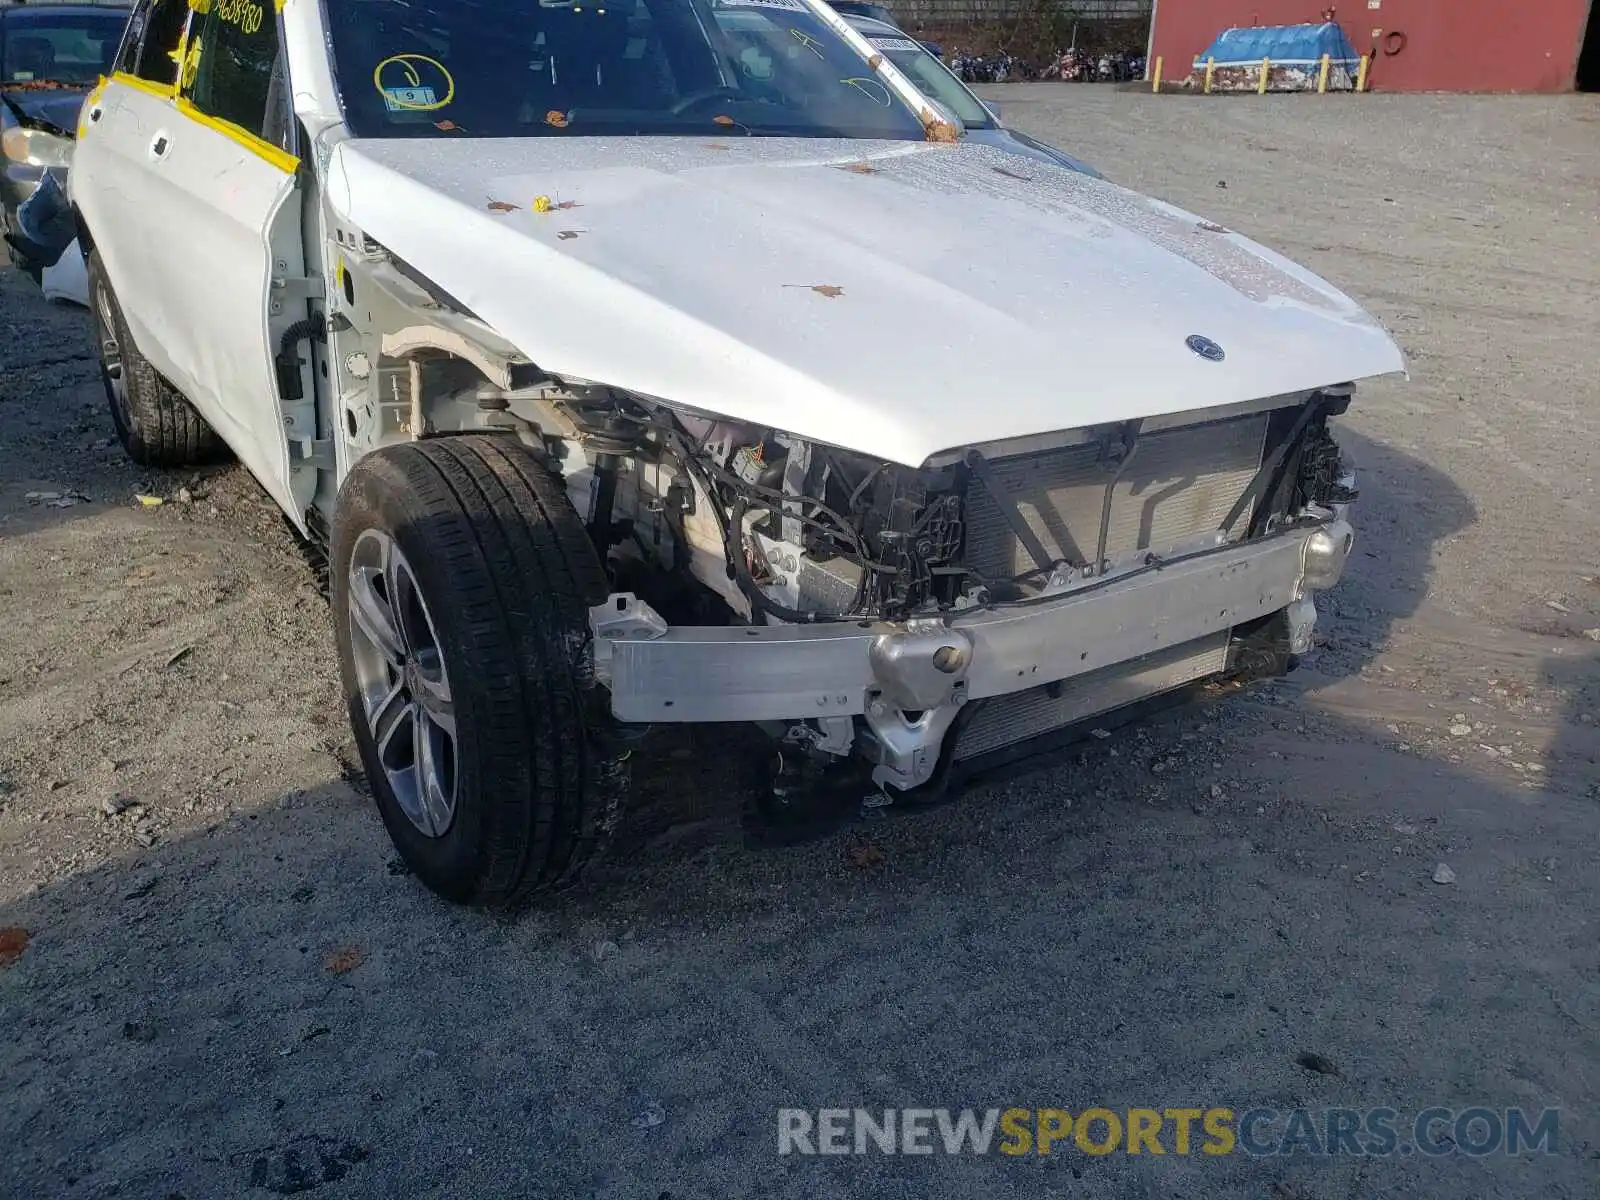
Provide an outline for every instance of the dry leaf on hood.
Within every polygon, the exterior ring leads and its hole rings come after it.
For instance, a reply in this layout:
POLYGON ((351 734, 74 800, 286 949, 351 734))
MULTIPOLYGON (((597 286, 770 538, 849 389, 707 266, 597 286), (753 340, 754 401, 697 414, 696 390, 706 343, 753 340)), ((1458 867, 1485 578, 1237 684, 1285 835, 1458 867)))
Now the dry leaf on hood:
POLYGON ((877 173, 878 169, 865 162, 859 162, 845 166, 843 169, 850 172, 860 174, 870 174, 877 173))
POLYGON ((489 211, 501 213, 512 212, 518 211, 517 206, 512 204, 497 200, 489 200, 486 207, 489 211))
POLYGON ((811 290, 827 298, 836 298, 843 295, 844 289, 840 286, 828 284, 812 285, 811 290))
POLYGON ((545 114, 544 123, 555 128, 567 128, 569 121, 566 114, 557 110, 550 110, 545 114))
POLYGON ((991 168, 996 173, 1011 179, 1028 182, 1032 181, 1032 177, 1015 172, 1001 166, 995 166, 991 168))
POLYGON ((735 120, 731 117, 720 113, 712 118, 714 123, 723 126, 732 126, 736 124, 735 120))
POLYGON ((958 142, 960 138, 960 130, 955 126, 932 115, 925 115, 923 122, 925 133, 925 138, 928 142, 951 144, 958 142))
POLYGON ((578 238, 585 231, 579 230, 560 230, 557 235, 559 240, 570 240, 578 238))

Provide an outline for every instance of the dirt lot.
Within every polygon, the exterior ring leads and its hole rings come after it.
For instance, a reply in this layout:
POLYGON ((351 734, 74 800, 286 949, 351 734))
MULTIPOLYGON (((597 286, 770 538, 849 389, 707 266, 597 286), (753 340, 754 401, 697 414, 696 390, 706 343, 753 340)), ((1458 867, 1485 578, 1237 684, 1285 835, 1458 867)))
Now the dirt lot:
POLYGON ((314 573, 265 498, 241 472, 141 476, 114 446, 82 313, 45 307, 14 274, 0 277, 0 926, 27 930, 27 948, 0 975, 0 1196, 208 1198, 313 1189, 318 1200, 348 1197, 1273 1197, 1592 1197, 1600 1169, 1600 668, 1600 404, 1600 104, 1588 99, 1161 99, 1078 85, 997 88, 1010 120, 1097 163, 1114 178, 1237 226, 1347 286, 1398 334, 1414 375, 1366 389, 1343 435, 1364 466, 1360 554, 1308 667, 1282 683, 1120 732, 929 814, 880 818, 799 850, 749 848, 713 735, 688 751, 681 774, 655 779, 610 862, 576 895, 512 921, 446 908, 399 871, 367 799, 350 782, 326 616, 314 573), (954 1106, 1561 1108, 1562 1139, 1551 1157, 1111 1157, 779 1159, 776 1107, 954 1106))

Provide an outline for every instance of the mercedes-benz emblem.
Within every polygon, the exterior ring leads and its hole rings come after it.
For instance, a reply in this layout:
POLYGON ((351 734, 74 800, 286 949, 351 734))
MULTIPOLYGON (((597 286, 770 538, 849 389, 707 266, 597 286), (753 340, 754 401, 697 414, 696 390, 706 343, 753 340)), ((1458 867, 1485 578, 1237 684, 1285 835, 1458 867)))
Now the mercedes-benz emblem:
POLYGON ((1211 362, 1221 362, 1225 357, 1225 352, 1221 346, 1207 337, 1198 334, 1189 336, 1186 340, 1187 347, 1197 355, 1211 362))

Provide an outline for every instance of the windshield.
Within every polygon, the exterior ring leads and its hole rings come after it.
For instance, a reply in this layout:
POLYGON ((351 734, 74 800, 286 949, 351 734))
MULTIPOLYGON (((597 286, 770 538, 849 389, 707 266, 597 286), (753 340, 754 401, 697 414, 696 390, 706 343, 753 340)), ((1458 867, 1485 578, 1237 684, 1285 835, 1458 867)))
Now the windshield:
POLYGON ((976 96, 924 46, 897 28, 874 20, 855 18, 850 23, 860 32, 929 98, 941 104, 957 116, 967 129, 995 127, 993 117, 976 96))
POLYGON ((89 86, 109 70, 125 24, 126 13, 111 9, 96 13, 66 13, 35 10, 24 13, 11 10, 0 19, 0 86, 52 83, 89 86))
POLYGON ((609 135, 778 136, 923 139, 921 121, 874 73, 863 58, 797 0, 345 0, 329 4, 334 56, 348 123, 357 137, 458 136, 496 137, 609 135))

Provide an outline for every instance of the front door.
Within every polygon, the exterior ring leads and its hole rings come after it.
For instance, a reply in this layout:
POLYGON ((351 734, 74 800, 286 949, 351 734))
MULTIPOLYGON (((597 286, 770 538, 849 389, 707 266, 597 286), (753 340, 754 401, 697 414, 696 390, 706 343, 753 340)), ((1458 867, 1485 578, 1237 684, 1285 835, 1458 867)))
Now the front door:
POLYGON ((93 177, 73 189, 95 241, 105 243, 104 261, 139 350, 188 397, 297 524, 310 495, 291 475, 285 413, 279 399, 274 362, 281 330, 306 314, 305 293, 294 282, 305 275, 287 63, 280 51, 280 23, 273 0, 214 0, 200 12, 186 0, 152 0, 146 38, 136 73, 119 70, 93 100, 103 111, 85 146, 93 177), (169 49, 161 38, 181 24, 177 45, 169 49))

